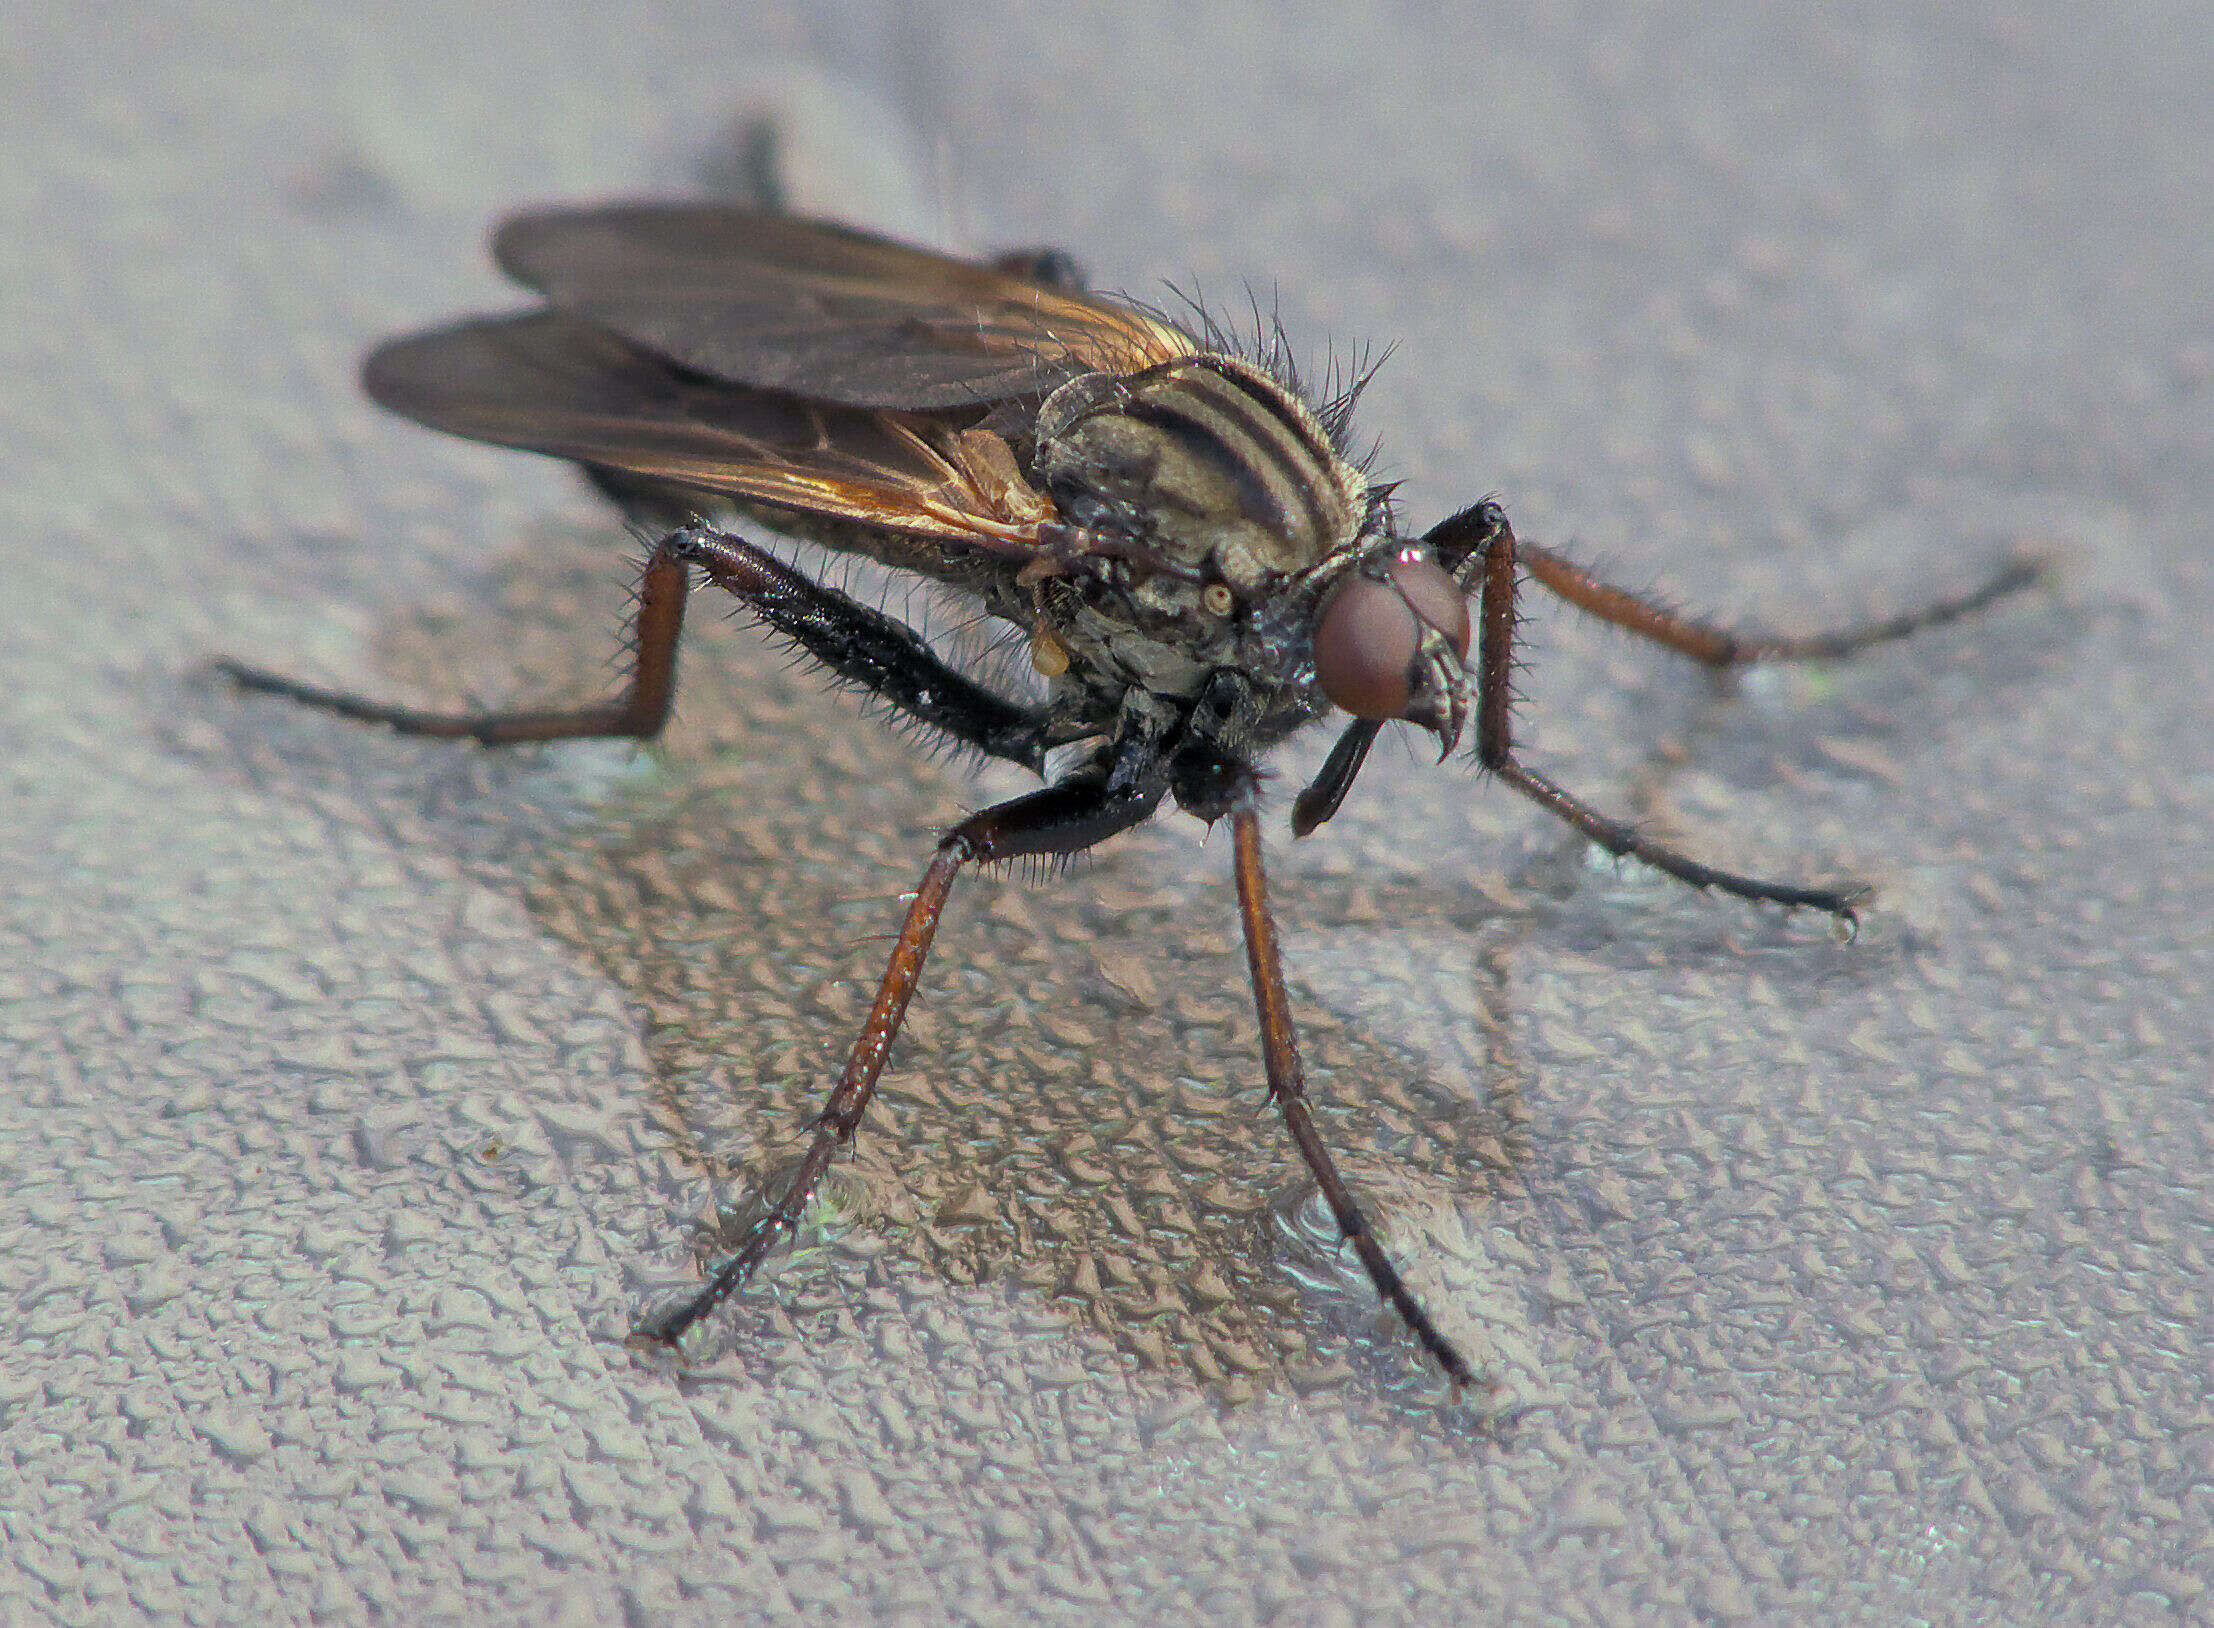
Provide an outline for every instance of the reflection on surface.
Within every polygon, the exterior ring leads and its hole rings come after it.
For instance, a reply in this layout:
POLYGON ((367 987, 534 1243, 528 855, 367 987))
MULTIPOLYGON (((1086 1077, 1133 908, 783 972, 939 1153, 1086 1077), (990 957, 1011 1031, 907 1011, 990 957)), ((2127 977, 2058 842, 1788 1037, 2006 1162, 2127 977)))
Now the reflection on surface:
MULTIPOLYGON (((1143 1371, 1183 1376, 1230 1400, 1357 1370, 1410 1393, 1429 1379, 1336 1239, 1265 1096, 1224 845, 1171 814, 1083 859, 1070 874, 965 876, 859 1145, 819 1193, 801 1243, 687 1355, 776 1366, 785 1340, 816 1337, 890 1282, 1018 1286, 1060 1326, 1086 1327, 1143 1371)), ((661 772, 605 773, 615 760, 596 747, 481 760, 459 776, 508 800, 473 804, 468 843, 494 848, 548 930, 582 949, 639 1007, 658 1092, 644 1107, 667 1137, 658 1270, 639 1306, 677 1294, 697 1264, 721 1252, 770 1178, 795 1157, 874 986, 893 927, 940 824, 1018 784, 983 783, 864 718, 749 630, 719 638, 701 617, 661 772)), ((1542 908, 1553 950, 1589 957, 1592 1012, 1606 1011, 1606 980, 1756 957, 1808 972, 1804 947, 1629 866, 1623 885, 1656 889, 1700 928, 1621 941, 1605 911, 1547 903, 1595 892, 1573 837, 1535 852, 1511 881, 1469 865, 1463 775, 1382 768, 1340 822, 1311 844, 1276 840, 1271 869, 1310 1083, 1325 1135, 1433 1315, 1524 1399, 1542 1393, 1517 1287, 1503 1279, 1476 1219, 1494 1196, 1519 1193, 1522 1064, 1509 971, 1542 908)), ((588 692, 580 629, 606 623, 620 577, 603 530, 548 535, 499 575, 491 606, 415 617, 388 632, 382 654, 395 682, 423 699, 588 692)), ((1637 807, 1662 807, 1686 749, 1664 738, 1632 780, 1637 807)), ((1541 1010, 1531 1031, 1575 1055, 1643 1045, 1635 1025, 1570 1037, 1541 1010)))
MULTIPOLYGON (((1193 821, 1174 814, 1113 843, 1063 876, 964 876, 862 1137, 812 1207, 809 1238, 696 1351, 776 1361, 770 1304, 832 1308, 907 1260, 956 1286, 1012 1279, 1153 1372, 1180 1373, 1231 1399, 1335 1367, 1349 1354, 1420 1383, 1417 1358, 1372 1297, 1324 1292, 1351 1260, 1271 1223, 1307 1199, 1306 1174, 1266 1098, 1224 844, 1201 849, 1193 821)), ((795 1156, 872 991, 892 931, 938 825, 993 795, 879 727, 749 631, 719 636, 693 637, 663 774, 535 837, 517 823, 531 907, 552 932, 585 950, 646 1013, 645 1043, 663 1088, 649 1108, 677 1150, 663 1181, 671 1216, 718 1214, 688 1252, 714 1256, 774 1172, 795 1156)), ((1304 875, 1279 834, 1276 890, 1311 1089, 1324 1132, 1412 1278, 1448 1292, 1466 1274, 1412 1258, 1464 1240, 1516 1145, 1512 1096, 1490 1077, 1498 975, 1477 962, 1491 924, 1515 919, 1471 890, 1440 893, 1394 874, 1304 875)), ((479 651, 507 652, 517 667, 494 693, 578 689, 576 648, 597 561, 544 546, 503 579, 492 627, 461 616, 405 630, 392 641, 397 682, 431 693, 479 651)), ((1485 1354, 1488 1338, 1461 1309, 1432 1309, 1485 1354)))

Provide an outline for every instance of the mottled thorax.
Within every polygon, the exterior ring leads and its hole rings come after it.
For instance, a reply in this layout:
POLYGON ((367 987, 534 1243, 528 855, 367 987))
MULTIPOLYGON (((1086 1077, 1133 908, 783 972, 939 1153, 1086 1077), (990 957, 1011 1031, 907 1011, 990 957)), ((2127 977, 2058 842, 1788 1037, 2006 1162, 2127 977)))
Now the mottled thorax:
POLYGON ((1039 418, 1037 472, 1071 523, 1120 534, 1248 598, 1350 546, 1366 512, 1366 480, 1340 456, 1311 409, 1265 372, 1236 359, 1214 355, 1183 358, 1125 377, 1097 374, 1075 380, 1049 398, 1039 418))

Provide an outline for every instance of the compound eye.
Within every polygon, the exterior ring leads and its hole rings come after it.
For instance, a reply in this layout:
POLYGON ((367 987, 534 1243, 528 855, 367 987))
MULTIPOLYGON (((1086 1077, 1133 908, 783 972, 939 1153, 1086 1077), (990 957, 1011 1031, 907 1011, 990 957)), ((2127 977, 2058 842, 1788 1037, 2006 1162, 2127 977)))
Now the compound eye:
POLYGON ((1378 721, 1405 716, 1424 682, 1420 659, 1424 633, 1440 635, 1463 657, 1471 640, 1467 604, 1459 586, 1437 564, 1417 555, 1390 560, 1383 578, 1351 574, 1325 600, 1318 617, 1314 641, 1317 678, 1327 698, 1353 716, 1378 721))

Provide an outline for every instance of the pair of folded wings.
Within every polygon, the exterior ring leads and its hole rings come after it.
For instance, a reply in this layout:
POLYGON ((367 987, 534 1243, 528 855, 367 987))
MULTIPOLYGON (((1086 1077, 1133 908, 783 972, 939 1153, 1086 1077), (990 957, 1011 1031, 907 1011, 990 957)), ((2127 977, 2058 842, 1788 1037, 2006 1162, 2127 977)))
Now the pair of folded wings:
POLYGON ((547 297, 545 309, 470 321, 384 344, 367 359, 363 382, 378 403, 439 430, 763 504, 1004 551, 1033 542, 1051 504, 1022 481, 1002 443, 972 427, 994 404, 1034 401, 1079 372, 1128 373, 1193 352, 1195 341, 1171 324, 1121 305, 847 229, 721 206, 639 204, 534 213, 507 222, 494 240, 501 269, 547 297))

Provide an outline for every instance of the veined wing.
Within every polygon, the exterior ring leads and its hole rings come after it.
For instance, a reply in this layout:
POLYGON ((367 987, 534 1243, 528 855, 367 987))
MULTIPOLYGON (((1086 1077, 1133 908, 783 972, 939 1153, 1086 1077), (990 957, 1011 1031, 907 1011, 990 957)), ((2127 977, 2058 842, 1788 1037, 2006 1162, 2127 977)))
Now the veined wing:
POLYGON ((842 227, 717 205, 638 203, 532 213, 509 220, 495 236, 494 253, 503 270, 565 310, 690 369, 732 381, 856 407, 928 410, 1039 396, 1078 372, 1132 372, 1197 350, 1196 341, 1173 325, 1124 305, 842 227))
POLYGON ((1005 441, 963 422, 980 415, 867 410, 753 389, 690 373, 596 326, 556 310, 474 320, 389 342, 372 353, 364 367, 364 387, 379 404, 432 427, 479 441, 530 450, 777 507, 1005 554, 1028 554, 1052 505, 1025 481, 1005 441))

